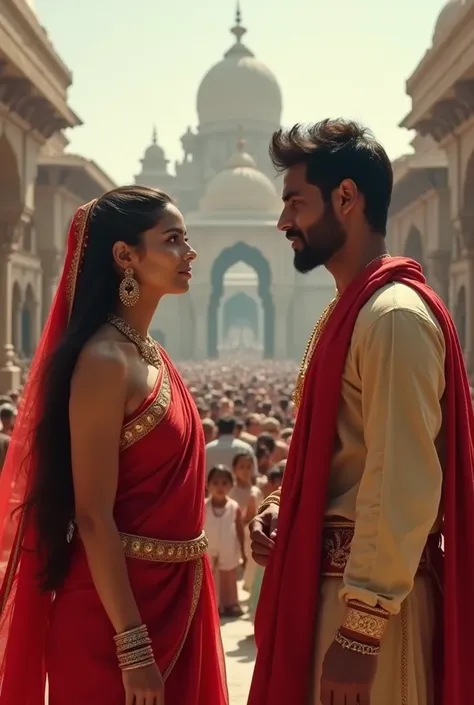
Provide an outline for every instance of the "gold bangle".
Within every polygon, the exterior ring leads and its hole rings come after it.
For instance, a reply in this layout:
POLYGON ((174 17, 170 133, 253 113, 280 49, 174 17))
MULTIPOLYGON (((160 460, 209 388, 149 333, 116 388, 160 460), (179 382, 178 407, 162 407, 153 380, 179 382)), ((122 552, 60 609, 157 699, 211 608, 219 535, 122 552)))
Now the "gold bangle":
POLYGON ((135 648, 151 644, 151 640, 149 637, 146 625, 142 625, 142 626, 116 635, 114 638, 117 654, 135 648))
POLYGON ((143 662, 127 666, 121 668, 122 671, 127 671, 134 670, 145 667, 156 664, 155 663, 155 659, 154 658, 143 662))
POLYGON ((343 619, 341 626, 344 629, 372 640, 380 641, 384 635, 388 622, 388 616, 382 616, 378 611, 370 612, 370 608, 356 609, 352 607, 348 607, 343 619))
POLYGON ((337 630, 334 639, 342 648, 364 655, 373 656, 379 655, 380 651, 380 646, 373 646, 362 643, 355 640, 349 639, 343 635, 337 630))
POLYGON ((155 657, 151 646, 146 647, 125 653, 118 656, 119 666, 121 667, 130 665, 144 661, 155 657))

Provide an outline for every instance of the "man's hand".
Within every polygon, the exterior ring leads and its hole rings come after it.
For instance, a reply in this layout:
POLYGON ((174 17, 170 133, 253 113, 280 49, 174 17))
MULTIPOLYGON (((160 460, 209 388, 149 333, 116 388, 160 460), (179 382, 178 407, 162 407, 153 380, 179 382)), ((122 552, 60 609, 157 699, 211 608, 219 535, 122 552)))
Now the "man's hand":
POLYGON ((257 515, 250 523, 249 526, 251 541, 251 548, 254 561, 259 565, 264 567, 267 565, 270 554, 275 545, 279 508, 277 504, 270 504, 262 513, 257 515))
POLYGON ((371 705, 370 696, 372 686, 376 673, 378 661, 378 657, 361 654, 344 648, 334 641, 327 652, 323 662, 321 682, 321 705, 371 705))

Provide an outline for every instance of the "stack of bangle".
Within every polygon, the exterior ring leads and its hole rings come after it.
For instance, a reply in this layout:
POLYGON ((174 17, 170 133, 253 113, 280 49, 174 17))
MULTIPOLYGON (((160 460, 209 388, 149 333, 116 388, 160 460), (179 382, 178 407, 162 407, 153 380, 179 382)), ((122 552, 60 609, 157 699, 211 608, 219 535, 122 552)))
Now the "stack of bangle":
POLYGON ((134 670, 154 664, 155 660, 150 638, 146 625, 142 626, 117 634, 114 638, 119 666, 122 671, 134 670))
POLYGON ((272 493, 268 495, 259 507, 256 514, 260 514, 267 508, 272 505, 280 506, 280 493, 277 489, 278 494, 272 493))
POLYGON ((372 607, 356 600, 352 600, 348 602, 347 609, 341 626, 337 631, 334 640, 344 648, 353 651, 366 655, 370 655, 374 656, 380 654, 380 643, 388 623, 389 613, 379 606, 372 607))

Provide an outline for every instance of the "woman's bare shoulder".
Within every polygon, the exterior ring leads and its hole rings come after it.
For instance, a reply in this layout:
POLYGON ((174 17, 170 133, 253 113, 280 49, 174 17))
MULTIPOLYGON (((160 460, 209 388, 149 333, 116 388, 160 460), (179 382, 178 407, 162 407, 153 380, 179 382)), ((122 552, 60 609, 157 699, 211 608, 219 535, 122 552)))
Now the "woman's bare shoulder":
POLYGON ((101 329, 85 344, 79 355, 73 375, 73 385, 79 383, 85 383, 89 386, 97 384, 99 388, 103 388, 105 384, 125 384, 127 375, 129 355, 127 349, 128 345, 109 333, 106 329, 101 329))

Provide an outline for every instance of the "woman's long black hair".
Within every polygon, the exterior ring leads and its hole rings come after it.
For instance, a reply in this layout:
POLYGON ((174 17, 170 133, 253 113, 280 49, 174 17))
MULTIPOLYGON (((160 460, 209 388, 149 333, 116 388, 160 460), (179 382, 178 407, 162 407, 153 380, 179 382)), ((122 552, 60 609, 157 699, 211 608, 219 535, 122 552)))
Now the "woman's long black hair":
POLYGON ((131 186, 118 188, 103 195, 93 207, 88 226, 86 247, 78 280, 69 324, 60 343, 46 364, 40 392, 43 405, 41 419, 34 432, 32 443, 37 465, 33 486, 23 509, 28 512, 32 511, 37 523, 39 547, 45 562, 40 582, 45 590, 54 590, 63 582, 70 564, 71 548, 67 541, 68 526, 75 513, 75 505, 72 473, 69 416, 69 402, 71 378, 80 353, 86 343, 106 321, 117 305, 119 280, 113 261, 112 249, 115 242, 123 241, 131 246, 140 246, 142 233, 154 227, 165 213, 172 199, 165 193, 144 187, 131 186))

